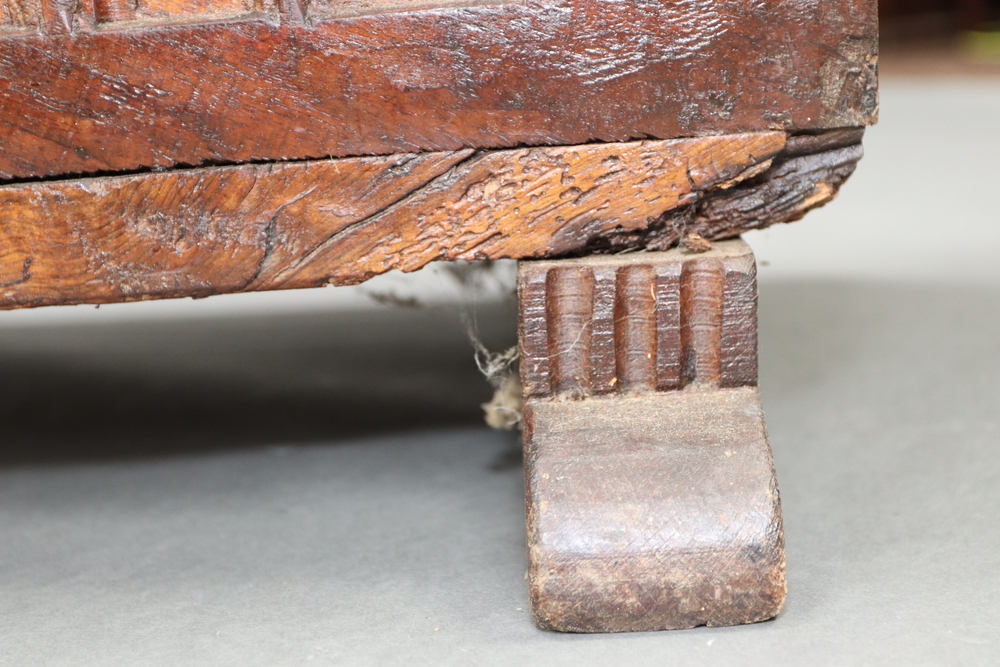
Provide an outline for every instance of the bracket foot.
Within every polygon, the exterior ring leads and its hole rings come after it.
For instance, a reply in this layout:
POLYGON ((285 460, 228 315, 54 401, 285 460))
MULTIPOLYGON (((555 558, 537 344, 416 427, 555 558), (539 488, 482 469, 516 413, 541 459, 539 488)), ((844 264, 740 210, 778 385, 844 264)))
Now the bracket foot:
POLYGON ((637 631, 740 624, 765 620, 778 614, 785 598, 784 551, 779 496, 757 388, 755 263, 748 245, 737 240, 716 243, 711 251, 699 254, 673 251, 521 263, 519 280, 528 520, 529 584, 533 614, 542 628, 573 632, 637 631))

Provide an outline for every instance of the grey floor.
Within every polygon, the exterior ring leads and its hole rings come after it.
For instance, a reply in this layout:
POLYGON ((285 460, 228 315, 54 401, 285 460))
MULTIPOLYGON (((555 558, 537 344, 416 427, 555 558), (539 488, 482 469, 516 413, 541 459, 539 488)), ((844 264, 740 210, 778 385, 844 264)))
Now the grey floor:
MULTIPOLYGON (((536 630, 526 609, 522 481, 516 439, 480 426, 477 404, 488 396, 453 308, 353 310, 329 295, 277 311, 269 298, 2 314, 0 339, 0 665, 295 665, 303 664, 608 665, 1000 665, 1000 276, 997 196, 1000 173, 1000 81, 887 83, 882 124, 868 137, 869 156, 839 201, 805 221, 750 238, 761 259, 761 385, 783 498, 790 595, 778 619, 753 626, 611 636, 557 635, 536 630), (927 145, 916 134, 948 114, 959 116, 927 145)), ((510 305, 480 304, 476 315, 487 342, 499 348, 514 335, 510 305)))

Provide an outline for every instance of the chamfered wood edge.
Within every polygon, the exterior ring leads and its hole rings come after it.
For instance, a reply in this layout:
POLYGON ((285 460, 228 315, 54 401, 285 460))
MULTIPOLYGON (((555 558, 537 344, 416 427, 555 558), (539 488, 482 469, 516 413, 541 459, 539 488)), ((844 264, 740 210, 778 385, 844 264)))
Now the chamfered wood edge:
POLYGON ((99 303, 357 283, 394 268, 411 272, 435 260, 557 257, 672 247, 683 233, 696 232, 709 239, 730 238, 745 230, 794 219, 832 199, 860 157, 861 128, 787 137, 782 133, 727 135, 704 138, 493 151, 463 151, 239 166, 114 177, 44 182, 0 187, 0 309, 78 303, 99 303))

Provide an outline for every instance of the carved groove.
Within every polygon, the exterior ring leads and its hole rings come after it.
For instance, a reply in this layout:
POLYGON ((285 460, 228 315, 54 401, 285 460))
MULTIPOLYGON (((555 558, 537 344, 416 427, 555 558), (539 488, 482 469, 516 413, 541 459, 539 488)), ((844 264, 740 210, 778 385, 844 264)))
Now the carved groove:
POLYGON ((756 294, 754 262, 748 247, 741 240, 718 242, 714 249, 702 255, 690 255, 678 250, 663 252, 522 263, 520 272, 522 347, 522 376, 527 397, 555 396, 573 399, 605 394, 630 394, 677 390, 692 385, 732 387, 755 386, 757 369, 756 334, 756 294))
POLYGON ((684 264, 682 269, 680 297, 681 309, 680 327, 684 364, 684 384, 700 383, 718 384, 721 378, 721 335, 722 325, 724 268, 718 260, 697 259, 684 264))
POLYGON ((622 391, 654 390, 656 386, 655 356, 656 352, 657 332, 654 269, 645 263, 621 267, 617 272, 615 320, 616 342, 616 367, 622 391))
POLYGON ((581 397, 590 391, 590 377, 591 323, 593 308, 594 287, 593 272, 588 268, 569 265, 549 271, 547 283, 548 299, 549 339, 548 343, 554 392, 562 394, 568 394, 581 397))

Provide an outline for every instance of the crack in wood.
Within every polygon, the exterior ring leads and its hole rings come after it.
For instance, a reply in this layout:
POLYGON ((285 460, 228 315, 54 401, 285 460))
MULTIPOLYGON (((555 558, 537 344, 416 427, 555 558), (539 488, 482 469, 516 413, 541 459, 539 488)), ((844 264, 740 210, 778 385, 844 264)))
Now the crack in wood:
POLYGON ((789 138, 783 133, 742 134, 686 139, 484 151, 461 151, 249 165, 0 186, 0 203, 7 220, 0 228, 0 277, 8 277, 0 289, 0 308, 88 302, 96 303, 356 283, 392 269, 415 270, 434 260, 557 257, 673 246, 685 230, 712 240, 735 235, 746 229, 793 219, 832 198, 860 155, 858 130, 839 130, 789 138), (21 281, 24 258, 32 259, 30 276, 21 281))

